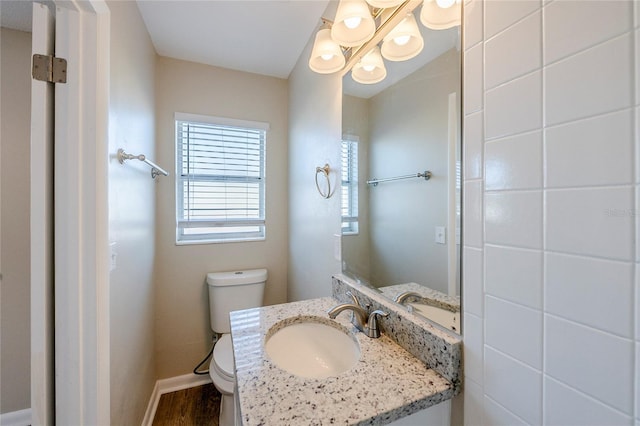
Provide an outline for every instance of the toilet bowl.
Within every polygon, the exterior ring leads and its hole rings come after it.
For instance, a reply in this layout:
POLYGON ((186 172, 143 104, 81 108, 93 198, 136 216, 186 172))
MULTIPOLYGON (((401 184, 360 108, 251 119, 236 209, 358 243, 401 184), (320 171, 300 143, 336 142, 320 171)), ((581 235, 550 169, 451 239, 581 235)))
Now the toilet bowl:
POLYGON ((225 425, 234 425, 234 391, 235 383, 233 353, 232 349, 231 338, 230 334, 223 334, 216 344, 214 350, 209 367, 209 374, 215 387, 221 394, 220 418, 219 421, 220 426, 225 425))
POLYGON ((230 332, 229 312, 261 306, 267 274, 267 269, 256 269, 254 270, 208 273, 207 278, 209 298, 211 330, 222 336, 215 345, 212 358, 210 364, 209 373, 214 385, 222 395, 220 411, 219 426, 233 426, 236 422, 234 391, 235 386, 233 350, 230 332))

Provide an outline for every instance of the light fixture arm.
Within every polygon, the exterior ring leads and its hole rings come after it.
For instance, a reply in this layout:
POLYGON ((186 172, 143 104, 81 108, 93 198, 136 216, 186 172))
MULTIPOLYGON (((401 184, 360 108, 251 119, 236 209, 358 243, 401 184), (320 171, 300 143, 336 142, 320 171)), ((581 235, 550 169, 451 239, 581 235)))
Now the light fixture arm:
MULTIPOLYGON (((341 76, 345 75, 360 61, 362 57, 381 42, 387 34, 393 30, 406 16, 407 14, 411 13, 422 4, 423 0, 406 0, 395 9, 384 22, 381 22, 372 38, 357 48, 351 48, 351 54, 347 56, 345 65, 341 72, 341 76)), ((326 20, 323 17, 323 22, 326 20)))

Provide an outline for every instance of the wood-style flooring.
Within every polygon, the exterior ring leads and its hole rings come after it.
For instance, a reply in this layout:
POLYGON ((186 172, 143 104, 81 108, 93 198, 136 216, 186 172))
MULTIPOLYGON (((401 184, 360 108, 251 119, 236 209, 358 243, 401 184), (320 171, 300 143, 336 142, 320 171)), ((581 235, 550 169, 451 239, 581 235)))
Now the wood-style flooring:
POLYGON ((201 386, 187 389, 161 395, 153 422, 153 426, 218 426, 219 420, 219 412, 221 396, 213 384, 209 384, 201 386))

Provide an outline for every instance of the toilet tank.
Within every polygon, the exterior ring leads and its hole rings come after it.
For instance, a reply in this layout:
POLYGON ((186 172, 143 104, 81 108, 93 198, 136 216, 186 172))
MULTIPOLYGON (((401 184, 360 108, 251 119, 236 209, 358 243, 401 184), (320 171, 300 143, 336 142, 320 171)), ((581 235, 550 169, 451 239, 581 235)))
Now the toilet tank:
POLYGON ((207 274, 210 314, 210 320, 212 331, 219 333, 230 333, 229 313, 232 311, 252 308, 261 306, 263 302, 264 285, 267 279, 267 269, 250 270, 225 272, 216 272, 207 274))

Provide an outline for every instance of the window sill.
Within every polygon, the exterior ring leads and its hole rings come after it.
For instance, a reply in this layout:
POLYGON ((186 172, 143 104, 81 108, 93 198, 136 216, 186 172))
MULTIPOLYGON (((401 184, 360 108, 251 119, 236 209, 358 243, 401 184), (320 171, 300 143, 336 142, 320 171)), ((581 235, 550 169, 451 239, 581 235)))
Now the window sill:
POLYGON ((259 237, 255 238, 242 238, 219 240, 199 240, 177 241, 175 243, 176 246, 195 245, 221 244, 228 243, 233 243, 256 242, 265 241, 267 237, 259 237))

